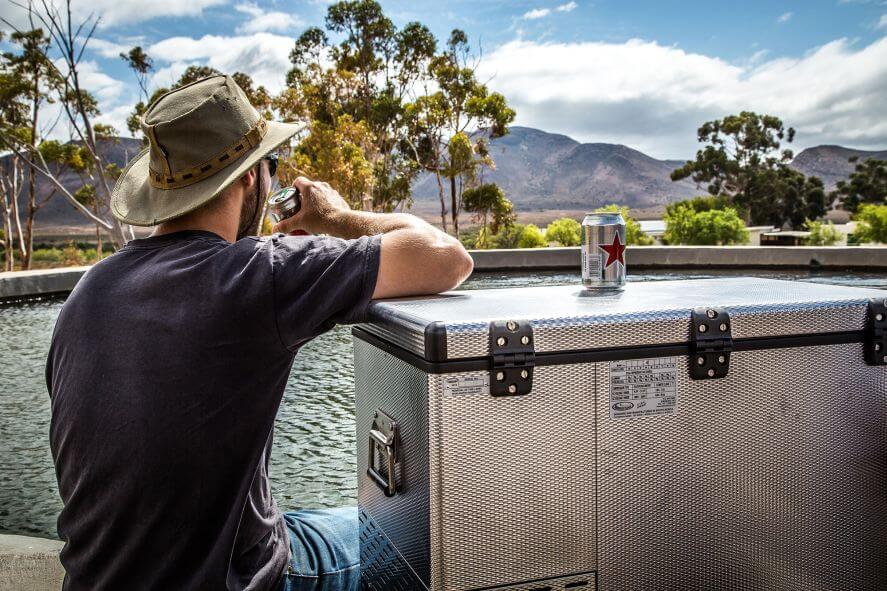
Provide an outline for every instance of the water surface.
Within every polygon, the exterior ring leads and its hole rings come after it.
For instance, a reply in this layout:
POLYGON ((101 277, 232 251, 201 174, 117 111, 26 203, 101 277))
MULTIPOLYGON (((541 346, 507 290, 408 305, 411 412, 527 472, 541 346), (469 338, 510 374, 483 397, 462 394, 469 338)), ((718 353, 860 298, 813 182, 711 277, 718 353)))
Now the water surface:
MULTIPOLYGON (((273 493, 282 510, 354 504, 356 500, 356 482, 352 363, 349 329, 340 326, 305 346, 297 356, 277 420, 271 470, 273 493)), ((48 444, 49 402, 44 380, 44 365, 52 329, 62 305, 62 298, 0 306, 0 533, 9 533, 56 537, 56 517, 61 507, 48 444)), ((887 289, 887 274, 756 270, 740 272, 719 272, 657 271, 630 275, 630 280, 658 280, 745 275, 887 289)), ((567 284, 578 284, 577 273, 550 272, 529 275, 520 273, 487 273, 474 275, 463 288, 468 289, 567 284)), ((85 347, 100 347, 100 343, 84 343, 85 347)))

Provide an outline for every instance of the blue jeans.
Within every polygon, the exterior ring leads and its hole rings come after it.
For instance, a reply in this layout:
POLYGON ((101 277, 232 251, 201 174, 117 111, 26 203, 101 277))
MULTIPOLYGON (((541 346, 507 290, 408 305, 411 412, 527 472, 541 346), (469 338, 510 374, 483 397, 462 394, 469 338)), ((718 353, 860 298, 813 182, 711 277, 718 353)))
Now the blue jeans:
POLYGON ((360 571, 359 556, 359 528, 358 511, 355 506, 333 509, 305 510, 283 513, 289 531, 292 557, 284 572, 278 591, 355 591, 359 588, 360 571))

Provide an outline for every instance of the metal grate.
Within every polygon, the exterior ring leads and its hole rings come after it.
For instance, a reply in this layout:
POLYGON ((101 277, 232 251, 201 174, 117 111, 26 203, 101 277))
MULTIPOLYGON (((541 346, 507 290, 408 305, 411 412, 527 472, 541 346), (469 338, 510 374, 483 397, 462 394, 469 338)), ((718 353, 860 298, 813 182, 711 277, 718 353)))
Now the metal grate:
POLYGON ((428 591, 420 582, 403 558, 389 542, 382 531, 368 515, 364 510, 359 512, 360 530, 361 588, 369 591, 428 591))

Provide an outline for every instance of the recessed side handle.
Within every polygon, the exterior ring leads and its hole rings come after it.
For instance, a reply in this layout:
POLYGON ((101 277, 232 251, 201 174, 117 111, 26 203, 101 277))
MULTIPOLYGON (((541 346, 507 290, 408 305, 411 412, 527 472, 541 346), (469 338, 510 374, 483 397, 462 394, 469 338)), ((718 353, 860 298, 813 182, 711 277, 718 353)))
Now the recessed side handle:
POLYGON ((397 423, 380 409, 374 412, 374 418, 372 426, 369 432, 369 453, 367 474, 382 490, 386 496, 391 497, 397 495, 396 470, 397 458, 398 430, 397 423), (377 467, 377 454, 382 457, 377 467))

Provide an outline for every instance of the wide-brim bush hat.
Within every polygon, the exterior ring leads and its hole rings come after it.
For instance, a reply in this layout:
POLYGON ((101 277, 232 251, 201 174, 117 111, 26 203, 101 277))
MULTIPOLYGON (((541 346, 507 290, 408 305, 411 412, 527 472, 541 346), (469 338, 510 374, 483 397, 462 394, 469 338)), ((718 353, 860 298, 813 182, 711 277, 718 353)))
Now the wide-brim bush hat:
POLYGON ((229 75, 217 75, 202 79, 164 94, 151 105, 139 123, 150 145, 128 164, 117 181, 112 192, 111 207, 113 215, 123 222, 137 226, 153 226, 188 213, 213 199, 264 157, 299 131, 302 126, 265 120, 250 103, 244 92, 229 75))

